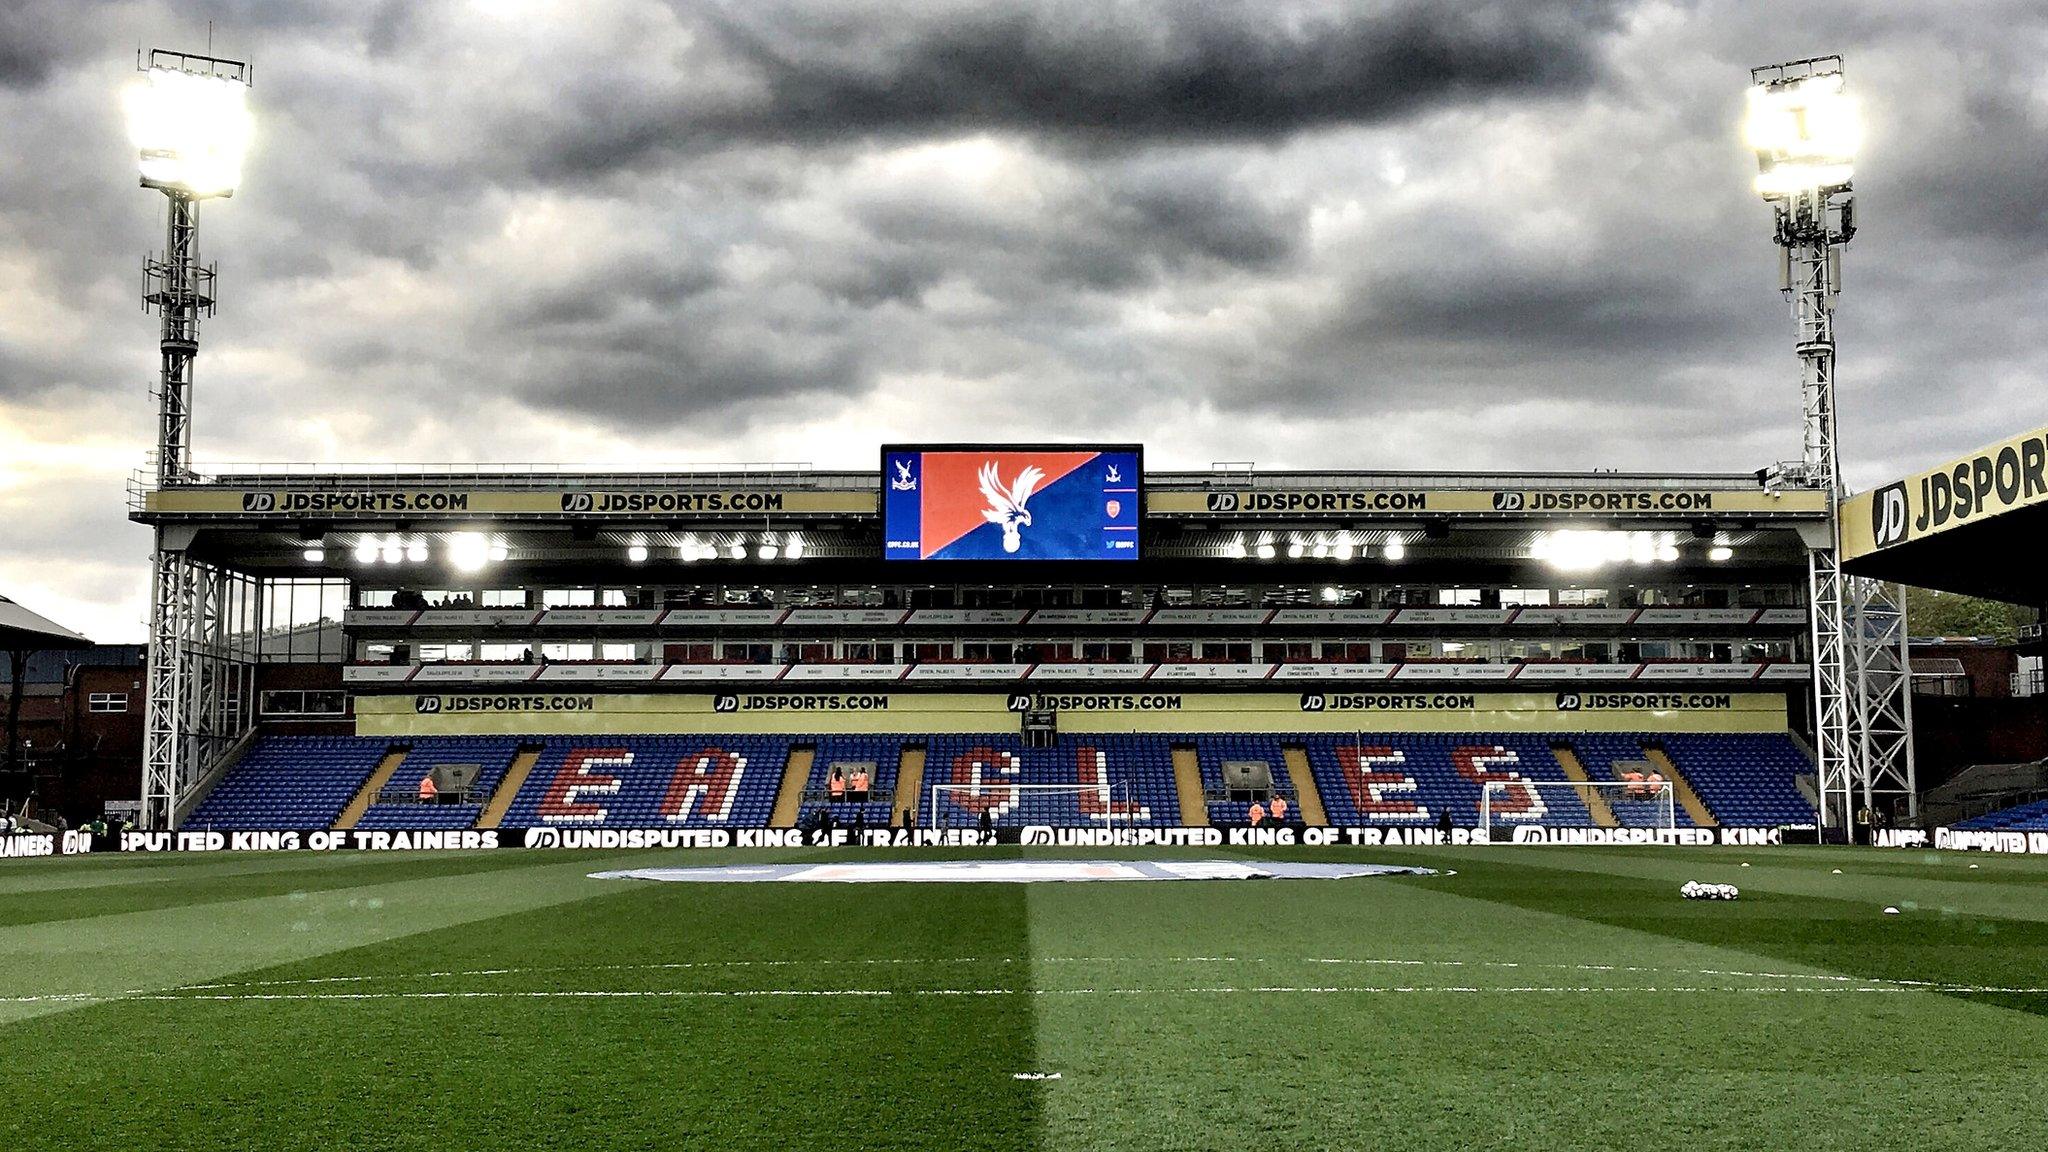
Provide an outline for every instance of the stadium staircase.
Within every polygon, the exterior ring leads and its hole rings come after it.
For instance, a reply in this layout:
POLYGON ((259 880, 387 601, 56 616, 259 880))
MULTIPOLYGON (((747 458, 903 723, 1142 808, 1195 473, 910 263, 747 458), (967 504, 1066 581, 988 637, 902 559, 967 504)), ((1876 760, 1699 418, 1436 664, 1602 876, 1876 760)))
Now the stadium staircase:
POLYGON ((1314 779, 1312 768, 1305 747, 1291 744, 1282 748, 1283 759, 1291 782, 1295 790, 1295 802, 1301 822, 1309 826, 1326 826, 1329 821, 1314 779))
POLYGON ((921 816, 919 800, 922 789, 927 748, 924 744, 909 744, 902 748, 893 805, 896 813, 910 812, 914 820, 921 816))
POLYGON ((341 830, 353 830, 407 757, 409 749, 396 745, 387 750, 373 771, 335 821, 334 828, 341 830))
POLYGON ((507 812, 540 758, 543 750, 539 744, 520 747, 511 762, 504 777, 479 815, 475 827, 479 829, 494 829, 499 828, 507 812))
MULTIPOLYGON (((1607 800, 1598 789, 1586 789, 1583 799, 1595 825, 1604 828, 1614 828, 1621 825, 1607 800)), ((1559 743, 1552 748, 1560 767, 1569 780, 1579 783, 1591 783, 1590 778, 1576 752, 1569 744, 1559 743)))
POLYGON ((796 828, 804 794, 808 785, 816 750, 814 745, 798 745, 791 748, 769 825, 775 828, 796 828))
POLYGON ((1672 785, 1675 798, 1697 827, 1707 828, 1717 827, 1719 822, 1666 751, 1659 747, 1645 746, 1645 757, 1672 785))
POLYGON ((1208 826, 1210 822, 1207 811, 1198 751, 1193 745, 1179 744, 1172 747, 1171 756, 1180 811, 1183 823, 1194 826, 1208 826))

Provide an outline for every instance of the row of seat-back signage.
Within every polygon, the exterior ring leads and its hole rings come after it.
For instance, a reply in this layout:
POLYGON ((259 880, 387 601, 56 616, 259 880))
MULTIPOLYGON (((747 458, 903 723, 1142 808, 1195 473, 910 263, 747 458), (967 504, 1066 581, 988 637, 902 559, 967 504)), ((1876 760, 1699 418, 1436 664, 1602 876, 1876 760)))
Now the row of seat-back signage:
POLYGON ((419 627, 496 629, 549 628, 605 628, 723 629, 813 627, 1090 627, 1205 628, 1298 626, 1359 628, 1456 627, 1550 628, 1638 626, 1675 627, 1804 627, 1809 619, 1803 607, 1698 608, 1660 605, 1636 608, 1566 607, 1432 607, 1364 608, 1273 607, 1221 608, 1167 607, 1153 608, 915 609, 815 607, 765 608, 500 608, 348 609, 343 626, 352 630, 419 627))
POLYGON ((502 685, 533 684, 620 684, 1001 683, 1017 681, 1209 683, 1254 681, 1298 684, 1352 682, 1453 683, 1566 682, 1804 682, 1810 666, 1799 662, 1666 661, 1608 663, 1570 662, 1483 663, 1454 661, 1370 662, 961 662, 905 664, 823 662, 788 664, 758 663, 497 663, 357 664, 343 668, 344 683, 360 685, 435 684, 502 685))

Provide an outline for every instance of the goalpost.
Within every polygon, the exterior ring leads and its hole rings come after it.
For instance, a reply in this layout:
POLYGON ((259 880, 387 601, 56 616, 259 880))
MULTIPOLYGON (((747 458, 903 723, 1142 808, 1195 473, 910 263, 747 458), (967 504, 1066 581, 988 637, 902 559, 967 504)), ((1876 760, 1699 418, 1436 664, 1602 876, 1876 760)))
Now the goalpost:
POLYGON ((928 804, 918 823, 927 828, 977 828, 981 811, 990 810, 995 823, 1064 824, 1089 827, 1104 827, 1140 823, 1143 819, 1130 802, 1129 781, 1087 784, 1009 783, 970 785, 943 783, 929 785, 928 804), (1034 803, 1036 797, 1056 797, 1065 795, 1075 797, 1072 814, 1062 807, 1048 814, 1046 804, 1034 803))
POLYGON ((1574 826, 1676 829, 1675 794, 1672 782, 1586 781, 1515 780, 1509 781, 1489 780, 1482 787, 1479 828, 1490 841, 1495 826, 1574 826))

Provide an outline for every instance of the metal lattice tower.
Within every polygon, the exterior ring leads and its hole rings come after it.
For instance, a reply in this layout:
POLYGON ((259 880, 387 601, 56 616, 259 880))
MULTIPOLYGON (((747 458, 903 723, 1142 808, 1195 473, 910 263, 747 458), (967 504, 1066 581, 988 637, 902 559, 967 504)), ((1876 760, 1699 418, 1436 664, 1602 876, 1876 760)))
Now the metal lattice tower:
MULTIPOLYGON (((142 825, 153 830, 173 827, 185 792, 253 723, 253 652, 248 643, 260 598, 260 584, 191 555, 192 529, 158 527, 153 555, 142 792, 142 825)), ((143 185, 164 192, 169 207, 164 251, 145 263, 144 304, 160 313, 159 421, 154 473, 158 488, 194 482, 190 440, 193 378, 200 322, 214 307, 215 268, 201 263, 196 249, 199 200, 232 194, 232 189, 196 189, 178 181, 152 180, 146 164, 143 185)), ((150 53, 145 71, 160 70, 234 84, 248 84, 250 71, 244 62, 158 50, 150 53)))
MULTIPOLYGON (((1840 567, 1842 489, 1837 431, 1834 301, 1841 288, 1842 256, 1856 229, 1853 188, 1844 166, 1841 178, 1806 187, 1765 190, 1775 215, 1775 239, 1781 251, 1781 288, 1790 303, 1798 334, 1796 351, 1801 363, 1802 459, 1778 469, 1783 481, 1827 492, 1831 516, 1823 538, 1808 540, 1814 733, 1821 821, 1825 828, 1846 829, 1858 821, 1858 812, 1896 804, 1901 796, 1908 814, 1917 814, 1911 734, 1910 670, 1903 593, 1897 585, 1845 576, 1840 567)), ((1826 57, 1751 70, 1757 86, 1775 88, 1841 74, 1840 57, 1826 57)))

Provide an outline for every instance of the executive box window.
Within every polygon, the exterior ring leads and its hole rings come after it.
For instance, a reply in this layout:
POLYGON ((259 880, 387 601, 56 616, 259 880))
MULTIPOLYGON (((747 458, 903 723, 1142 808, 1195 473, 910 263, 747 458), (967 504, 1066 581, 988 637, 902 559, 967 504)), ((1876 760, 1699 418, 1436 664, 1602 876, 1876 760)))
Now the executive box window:
POLYGON ((129 699, 126 693, 93 692, 88 695, 88 711, 94 713, 126 713, 129 709, 129 699))

